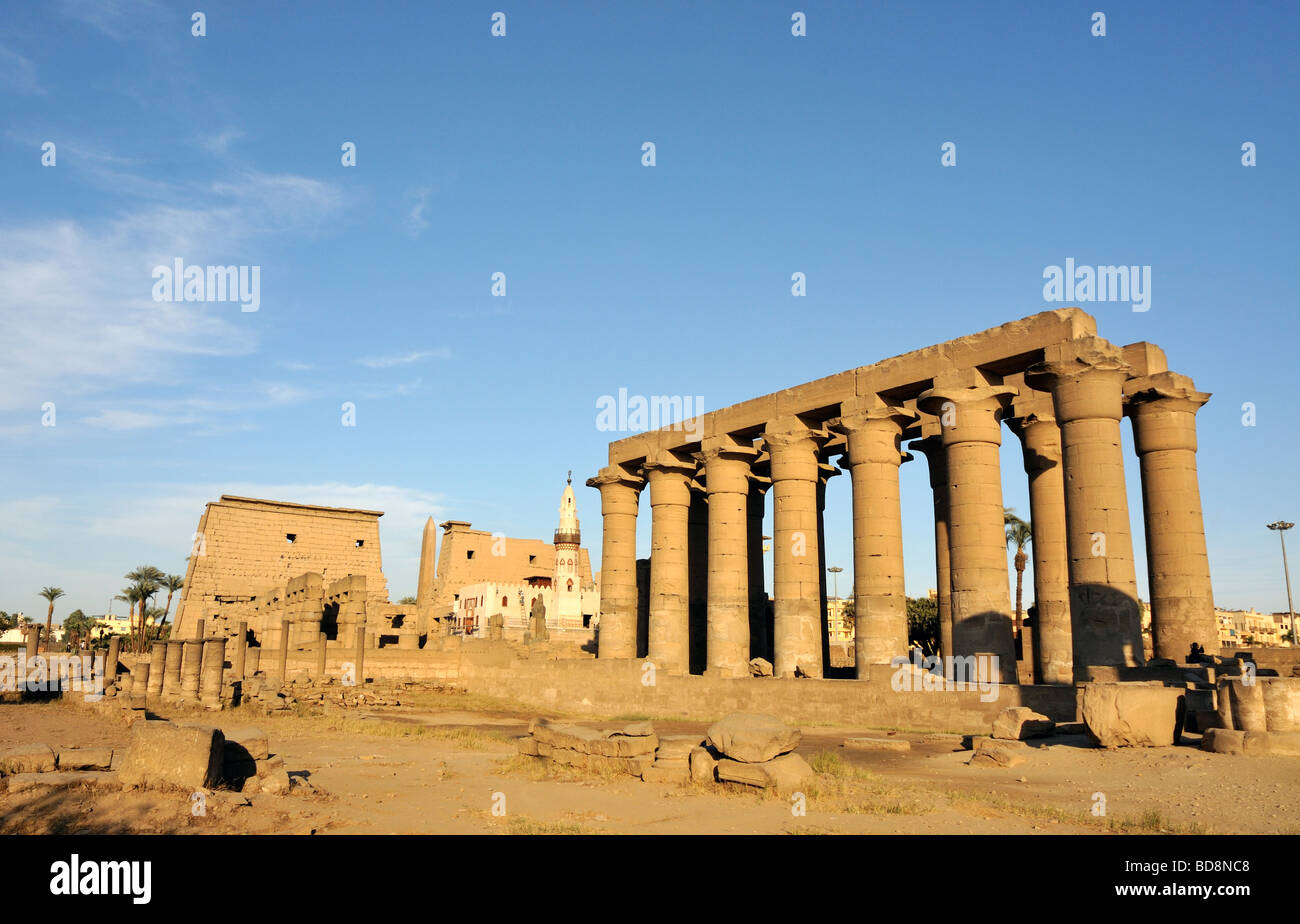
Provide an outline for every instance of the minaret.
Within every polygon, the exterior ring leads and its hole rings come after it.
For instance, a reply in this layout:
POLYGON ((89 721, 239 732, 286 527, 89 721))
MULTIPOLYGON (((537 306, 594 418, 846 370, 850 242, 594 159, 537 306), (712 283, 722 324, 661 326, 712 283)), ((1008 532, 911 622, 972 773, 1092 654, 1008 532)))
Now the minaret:
POLYGON ((417 585, 417 604, 421 607, 431 606, 434 598, 436 571, 436 535, 437 529, 434 518, 430 516, 427 520, 423 530, 423 537, 417 585))
POLYGON ((548 621, 558 626, 576 626, 581 624, 580 526, 576 511, 576 498, 572 488, 570 471, 559 509, 560 517, 557 529, 554 535, 555 560, 554 596, 556 613, 548 615, 548 621))

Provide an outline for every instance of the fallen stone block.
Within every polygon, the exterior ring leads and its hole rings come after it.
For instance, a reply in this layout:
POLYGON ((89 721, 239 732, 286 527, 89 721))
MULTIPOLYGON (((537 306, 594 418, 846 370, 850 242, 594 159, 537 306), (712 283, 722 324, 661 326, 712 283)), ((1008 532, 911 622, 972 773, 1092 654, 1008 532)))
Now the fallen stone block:
POLYGON ((221 777, 224 753, 224 738, 218 729, 210 727, 182 726, 162 721, 144 721, 135 726, 132 742, 122 763, 120 774, 123 784, 128 786, 175 785, 193 790, 215 787, 221 777))
POLYGON ((46 744, 27 744, 0 749, 0 774, 9 775, 24 773, 37 773, 54 771, 57 765, 54 751, 46 744))
POLYGON ((816 774, 803 758, 796 754, 785 754, 766 762, 746 763, 724 758, 717 763, 716 774, 719 781, 741 783, 757 787, 774 789, 778 794, 785 795, 801 790, 816 774))
POLYGON ((997 739, 981 737, 974 739, 974 753, 967 763, 971 766, 989 766, 1010 768, 1025 764, 1029 750, 1028 746, 1018 740, 997 739))
POLYGON ((538 756, 538 743, 535 738, 529 736, 525 736, 516 739, 517 750, 520 755, 537 757, 538 756))
POLYGON ((1300 731, 1300 679, 1276 677, 1259 680, 1262 692, 1267 729, 1270 733, 1300 731))
POLYGON ((715 781, 717 760, 706 747, 693 748, 689 756, 689 764, 691 777, 694 782, 702 783, 715 781))
POLYGON ((660 738, 658 748, 656 752, 656 761, 675 760, 688 760, 691 751, 703 744, 703 738, 699 735, 675 735, 660 738))
POLYGON ((291 784, 290 778, 285 770, 279 769, 257 778, 261 792, 271 794, 281 794, 286 793, 290 790, 291 784))
POLYGON ((761 657, 757 657, 749 660, 748 665, 751 676, 758 677, 771 677, 774 673, 774 669, 771 662, 761 657))
POLYGON ((113 750, 109 748, 61 748, 57 754, 57 766, 62 771, 105 771, 111 768, 113 757, 113 750))
POLYGON ((1275 736, 1267 732, 1247 731, 1219 728, 1207 729, 1202 739, 1199 749, 1219 754, 1257 756, 1273 753, 1273 740, 1275 736))
POLYGON ((538 726, 533 733, 538 741, 559 748, 578 750, 588 753, 599 753, 599 749, 606 738, 604 733, 593 729, 577 726, 547 724, 538 726))
POLYGON ((118 774, 107 771, 69 771, 65 772, 26 772, 14 774, 8 777, 8 792, 13 793, 40 786, 62 788, 84 785, 107 786, 120 786, 121 782, 118 774))
POLYGON ((801 740, 801 732, 771 715, 755 713, 736 712, 725 717, 712 725, 708 730, 707 743, 721 754, 733 760, 749 763, 762 763, 794 750, 801 740))
POLYGON ((1006 709, 995 718, 992 728, 992 737, 998 739, 1021 740, 1052 735, 1055 729, 1055 721, 1048 717, 1037 713, 1027 707, 1019 706, 1006 709))
POLYGON ((226 760, 241 760, 245 759, 264 760, 269 756, 269 740, 267 734, 259 728, 251 726, 244 726, 223 731, 226 760))
POLYGON ((842 746, 849 749, 859 750, 905 752, 911 750, 911 744, 907 740, 896 738, 858 737, 845 739, 842 746))
POLYGON ((1180 688, 1140 683, 1088 683, 1082 685, 1080 710, 1087 733, 1096 745, 1109 748, 1134 746, 1143 747, 1171 746, 1177 742, 1183 725, 1185 710, 1185 694, 1180 688))
POLYGON ((770 779, 762 764, 738 761, 728 758, 722 758, 716 765, 716 776, 719 781, 741 783, 762 788, 766 788, 770 783, 770 779))
POLYGON ((689 781, 690 777, 689 760, 674 760, 664 762, 658 761, 644 770, 642 777, 646 782, 681 783, 689 781))
POLYGON ((814 778, 815 772, 802 756, 792 753, 780 756, 762 765, 768 774, 771 786, 780 795, 788 795, 802 790, 810 780, 814 778))
POLYGON ((623 726, 619 733, 625 736, 632 737, 648 737, 655 734, 654 725, 648 721, 640 721, 638 722, 633 722, 623 726))
POLYGON ((1217 691, 1219 727, 1232 730, 1264 732, 1268 730, 1263 685, 1258 676, 1244 677, 1218 677, 1217 691))

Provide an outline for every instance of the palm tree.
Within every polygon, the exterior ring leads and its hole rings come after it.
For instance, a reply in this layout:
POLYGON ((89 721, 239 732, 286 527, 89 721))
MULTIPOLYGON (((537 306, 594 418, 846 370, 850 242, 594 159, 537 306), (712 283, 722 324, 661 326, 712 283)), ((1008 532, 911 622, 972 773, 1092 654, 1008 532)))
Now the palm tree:
POLYGON ((156 626, 154 634, 155 639, 159 636, 168 616, 174 592, 182 589, 185 580, 180 575, 165 575, 161 582, 163 587, 168 591, 167 599, 162 615, 161 620, 156 626))
POLYGON ((155 566, 146 565, 126 574, 125 578, 133 584, 140 594, 138 604, 139 613, 138 630, 133 616, 133 651, 139 653, 142 649, 145 624, 145 614, 150 598, 162 588, 162 580, 167 576, 155 566))
POLYGON ((133 584, 122 589, 121 593, 116 595, 114 599, 129 603, 129 637, 133 638, 135 633, 136 605, 141 601, 141 595, 139 585, 133 584))
POLYGON ((1014 564, 1017 574, 1015 608, 1015 631, 1018 636, 1022 623, 1023 577, 1027 561, 1026 547, 1032 540, 1032 531, 1031 524, 1021 519, 1009 508, 1004 508, 1005 531, 1007 546, 1015 548, 1014 564))
POLYGON ((46 586, 37 594, 48 601, 47 621, 45 630, 46 636, 45 651, 49 653, 52 636, 52 618, 54 610, 54 601, 66 594, 61 588, 46 586))

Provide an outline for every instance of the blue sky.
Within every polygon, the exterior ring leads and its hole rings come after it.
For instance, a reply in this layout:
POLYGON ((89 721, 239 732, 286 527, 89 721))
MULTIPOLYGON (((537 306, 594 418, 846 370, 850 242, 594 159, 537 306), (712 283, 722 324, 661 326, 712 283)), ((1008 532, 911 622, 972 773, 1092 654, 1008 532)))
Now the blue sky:
MULTIPOLYGON (((207 35, 191 35, 191 6, 113 0, 8 5, 0 43, 0 609, 44 614, 41 585, 65 587, 58 611, 102 612, 128 569, 147 562, 180 574, 203 503, 225 492, 386 509, 380 537, 393 598, 414 592, 420 525, 428 514, 528 538, 550 535, 567 469, 582 481, 602 466, 611 434, 595 429, 596 399, 609 393, 701 395, 708 410, 1044 310, 1042 269, 1065 262, 1152 266, 1151 310, 1083 303, 1111 342, 1151 341, 1213 398, 1199 416, 1201 483, 1217 603, 1285 610, 1278 539, 1263 524, 1300 515, 1297 487, 1296 116, 1300 7, 1290 3, 1104 5, 1106 36, 1091 35, 1093 3, 483 4, 203 3, 207 35), (186 263, 259 265, 262 307, 250 313, 229 302, 153 302, 151 270, 180 256, 186 263), (807 13, 807 36, 791 36, 792 10, 807 13), (489 35, 493 11, 506 12, 507 36, 489 35), (940 166, 940 145, 957 144, 957 166, 940 166), (807 274, 807 297, 790 295, 794 271, 807 274), (357 144, 356 167, 339 163, 345 141, 357 144), (507 295, 491 296, 492 273, 506 273, 507 295), (341 427, 342 403, 356 405, 356 427, 341 427), (1240 163, 1245 141, 1257 145, 1257 167, 1240 163), (643 142, 656 144, 656 166, 641 166, 643 142), (56 166, 41 166, 44 142, 56 143, 56 166), (1243 403, 1256 404, 1256 426, 1242 426, 1243 403), (44 403, 56 405, 56 426, 41 426, 44 403)), ((934 587, 931 512, 923 460, 902 467, 908 592, 934 587)), ((850 492, 845 476, 829 487, 828 560, 851 568, 850 492)), ((1007 503, 1029 512, 1017 441, 1006 433, 1003 476, 1007 503)), ((578 509, 598 567, 599 495, 581 488, 578 509)), ((1128 472, 1141 591, 1146 596, 1136 460, 1128 472)))

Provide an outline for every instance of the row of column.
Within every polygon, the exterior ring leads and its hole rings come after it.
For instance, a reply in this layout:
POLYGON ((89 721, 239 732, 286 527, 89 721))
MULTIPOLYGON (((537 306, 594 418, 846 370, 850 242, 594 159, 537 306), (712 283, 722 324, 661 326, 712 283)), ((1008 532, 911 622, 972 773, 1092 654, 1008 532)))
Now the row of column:
MULTIPOLYGON (((1083 338, 1050 348, 1025 377, 1030 389, 1012 388, 973 368, 943 375, 918 397, 917 407, 929 415, 921 438, 909 445, 927 456, 934 498, 936 567, 942 650, 960 656, 997 655, 1004 683, 1017 681, 1008 588, 999 452, 1004 419, 1021 440, 1029 486, 1036 608, 1035 675, 1041 682, 1070 683, 1078 666, 1142 664, 1142 639, 1120 434, 1126 410, 1132 421, 1141 470, 1156 657, 1185 660, 1193 641, 1212 646, 1217 635, 1197 483, 1195 413, 1208 398, 1184 376, 1166 372, 1136 378, 1118 349, 1097 338, 1083 338)), ((885 664, 908 649, 898 468, 910 455, 901 451, 902 434, 917 422, 917 413, 870 395, 841 405, 841 416, 818 428, 794 416, 772 421, 761 436, 770 457, 770 479, 755 474, 753 441, 724 436, 705 438, 700 456, 707 500, 707 670, 721 676, 745 676, 752 638, 763 631, 761 545, 764 492, 771 488, 774 507, 774 669, 777 676, 823 676, 825 578, 821 530, 825 480, 836 472, 822 463, 823 446, 833 431, 845 435, 846 451, 840 462, 852 479, 857 665, 885 664)), ((648 460, 637 473, 612 465, 587 483, 601 490, 604 521, 600 657, 633 658, 636 653, 636 522, 639 494, 648 484, 652 511, 649 610, 649 657, 665 669, 685 671, 690 663, 690 591, 689 520, 697 463, 666 452, 648 460)))

